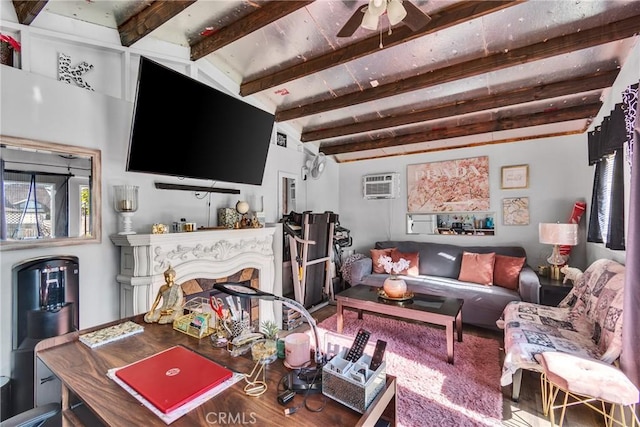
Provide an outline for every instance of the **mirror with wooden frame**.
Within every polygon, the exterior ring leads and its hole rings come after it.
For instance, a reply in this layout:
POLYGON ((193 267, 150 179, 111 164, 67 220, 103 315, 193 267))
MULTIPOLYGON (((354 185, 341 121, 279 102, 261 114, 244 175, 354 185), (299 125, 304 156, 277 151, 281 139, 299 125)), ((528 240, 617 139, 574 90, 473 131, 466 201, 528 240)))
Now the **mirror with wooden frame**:
POLYGON ((0 209, 0 250, 7 250, 101 242, 101 150, 5 136, 0 136, 0 190, 3 202, 0 209))

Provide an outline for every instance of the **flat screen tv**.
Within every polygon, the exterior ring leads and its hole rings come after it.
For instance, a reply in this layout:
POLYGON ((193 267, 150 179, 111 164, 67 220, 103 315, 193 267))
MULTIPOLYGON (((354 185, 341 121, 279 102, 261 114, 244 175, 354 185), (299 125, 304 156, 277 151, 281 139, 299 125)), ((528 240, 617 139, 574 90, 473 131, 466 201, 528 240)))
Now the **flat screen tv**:
POLYGON ((246 184, 261 185, 274 122, 273 115, 217 90, 149 59, 141 57, 126 169, 127 171, 195 178, 246 184))

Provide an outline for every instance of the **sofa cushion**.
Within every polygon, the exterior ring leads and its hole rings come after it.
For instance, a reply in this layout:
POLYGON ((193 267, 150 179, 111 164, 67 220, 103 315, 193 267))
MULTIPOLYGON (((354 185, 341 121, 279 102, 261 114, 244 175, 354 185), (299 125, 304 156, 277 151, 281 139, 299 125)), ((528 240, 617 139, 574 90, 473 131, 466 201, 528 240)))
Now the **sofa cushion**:
POLYGON ((464 251, 463 254, 460 272, 458 280, 486 285, 493 285, 493 273, 494 269, 495 253, 483 254, 468 252, 464 251))
POLYGON ((372 268, 374 273, 380 274, 385 273, 384 267, 380 263, 379 265, 379 260, 381 256, 391 256, 391 251, 396 248, 386 248, 384 249, 372 249, 370 250, 372 262, 373 263, 372 268))
POLYGON ((419 271, 421 275, 426 275, 444 277, 455 279, 459 277, 463 251, 479 253, 489 253, 493 252, 497 254, 518 257, 527 257, 524 248, 516 246, 472 246, 466 247, 449 244, 430 242, 406 241, 380 241, 375 244, 375 249, 392 248, 396 248, 400 251, 406 253, 419 252, 419 271))
POLYGON ((493 281, 495 285, 507 288, 508 289, 517 290, 519 283, 519 274, 526 260, 524 257, 513 257, 496 254, 495 259, 493 275, 493 281))
POLYGON ((394 248, 391 252, 391 256, 393 263, 397 262, 401 259, 406 259, 409 263, 409 267, 406 269, 398 273, 399 274, 411 276, 415 277, 419 275, 419 252, 410 253, 406 253, 402 252, 394 248))

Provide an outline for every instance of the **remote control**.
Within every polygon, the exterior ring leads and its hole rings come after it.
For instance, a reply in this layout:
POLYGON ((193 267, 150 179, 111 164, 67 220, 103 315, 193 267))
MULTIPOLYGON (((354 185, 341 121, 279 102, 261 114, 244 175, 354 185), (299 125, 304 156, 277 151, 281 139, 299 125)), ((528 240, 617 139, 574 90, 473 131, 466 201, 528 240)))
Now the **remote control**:
POLYGON ((348 353, 346 357, 347 361, 355 362, 361 357, 363 353, 370 336, 370 332, 367 331, 362 328, 360 328, 348 353))
POLYGON ((373 356, 370 363, 369 368, 370 370, 375 371, 378 369, 382 362, 384 354, 386 347, 386 341, 381 340, 377 340, 373 356))

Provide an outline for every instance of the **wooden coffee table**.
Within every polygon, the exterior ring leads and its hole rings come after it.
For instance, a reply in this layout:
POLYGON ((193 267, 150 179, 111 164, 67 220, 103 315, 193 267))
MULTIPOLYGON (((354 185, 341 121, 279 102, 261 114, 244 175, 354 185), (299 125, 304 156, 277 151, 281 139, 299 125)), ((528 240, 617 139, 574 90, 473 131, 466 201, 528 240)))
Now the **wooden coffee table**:
POLYGON ((387 300, 379 297, 378 292, 380 288, 366 285, 356 285, 336 295, 337 305, 337 332, 341 334, 343 327, 343 308, 350 308, 358 310, 358 318, 362 319, 362 311, 388 315, 400 318, 414 320, 444 326, 447 343, 447 359, 448 363, 454 364, 454 325, 457 335, 458 342, 462 342, 462 311, 463 299, 445 297, 416 293, 411 300, 399 302, 387 300))

